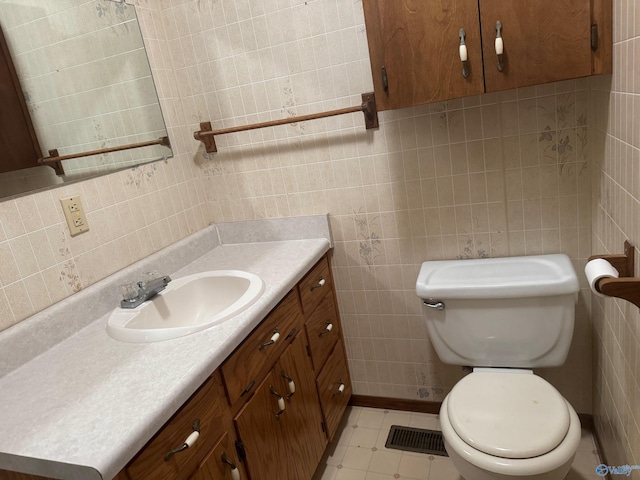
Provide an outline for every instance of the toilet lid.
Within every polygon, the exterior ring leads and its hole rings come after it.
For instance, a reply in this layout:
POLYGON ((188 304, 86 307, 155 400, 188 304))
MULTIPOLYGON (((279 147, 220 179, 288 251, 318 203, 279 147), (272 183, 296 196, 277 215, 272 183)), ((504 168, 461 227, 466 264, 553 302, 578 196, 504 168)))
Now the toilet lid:
POLYGON ((500 372, 472 372, 455 385, 448 397, 447 413, 451 424, 455 431, 462 440, 475 449, 494 456, 514 459, 535 457, 549 452, 559 445, 569 430, 570 414, 565 400, 555 388, 543 379, 529 372, 511 373, 502 369, 500 372))

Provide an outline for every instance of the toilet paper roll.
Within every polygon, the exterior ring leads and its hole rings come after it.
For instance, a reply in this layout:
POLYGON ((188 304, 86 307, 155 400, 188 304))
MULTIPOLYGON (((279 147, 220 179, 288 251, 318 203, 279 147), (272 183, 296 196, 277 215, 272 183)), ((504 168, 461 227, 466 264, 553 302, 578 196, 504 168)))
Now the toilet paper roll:
POLYGON ((598 283, 601 279, 610 278, 619 278, 619 272, 606 260, 599 258, 587 262, 585 269, 585 274, 592 292, 601 297, 606 297, 598 291, 598 283))

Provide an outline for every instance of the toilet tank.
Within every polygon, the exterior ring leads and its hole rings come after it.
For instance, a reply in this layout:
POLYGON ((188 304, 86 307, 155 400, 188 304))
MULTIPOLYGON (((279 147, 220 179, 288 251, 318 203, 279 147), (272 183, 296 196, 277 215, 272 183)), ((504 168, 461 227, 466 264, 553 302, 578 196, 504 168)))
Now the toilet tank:
POLYGON ((422 264, 416 283, 416 293, 423 301, 423 312, 431 342, 442 362, 458 365, 531 368, 559 366, 565 361, 572 338, 578 288, 578 281, 570 259, 564 254, 469 260, 429 261, 422 264))

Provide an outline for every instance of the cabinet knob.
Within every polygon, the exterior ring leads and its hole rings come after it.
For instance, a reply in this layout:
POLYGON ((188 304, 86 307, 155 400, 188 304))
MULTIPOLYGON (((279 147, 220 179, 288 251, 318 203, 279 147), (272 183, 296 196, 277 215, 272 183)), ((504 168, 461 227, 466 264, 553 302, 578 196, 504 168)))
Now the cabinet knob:
POLYGON ((346 387, 344 383, 340 380, 339 382, 339 386, 335 392, 334 395, 339 395, 343 394, 346 387))
POLYGON ((232 480, 240 480, 240 473, 237 467, 233 462, 229 460, 225 453, 223 453, 221 458, 222 462, 230 467, 231 475, 232 480))
POLYGON ((192 428, 193 430, 181 446, 166 453, 164 460, 167 461, 174 455, 188 449, 193 446, 199 437, 200 433, 200 420, 196 419, 193 423, 192 428))
POLYGON ((498 61, 497 68, 501 73, 504 69, 503 55, 504 53, 504 44, 502 36, 502 23, 498 20, 496 23, 496 29, 495 50, 498 61))
POLYGON ((466 32, 462 27, 459 31, 460 44, 459 47, 459 53, 460 59, 462 63, 462 75, 465 79, 469 77, 469 73, 468 54, 467 47, 465 42, 466 32))

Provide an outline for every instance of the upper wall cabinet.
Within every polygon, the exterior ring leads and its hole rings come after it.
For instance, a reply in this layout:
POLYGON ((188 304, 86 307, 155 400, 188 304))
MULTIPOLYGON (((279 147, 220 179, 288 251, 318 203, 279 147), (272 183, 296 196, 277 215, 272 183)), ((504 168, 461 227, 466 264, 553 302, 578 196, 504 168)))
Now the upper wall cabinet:
POLYGON ((374 86, 379 110, 389 110, 453 98, 611 72, 611 0, 431 0, 363 0, 374 86))
POLYGON ((449 98, 454 98, 482 93, 484 89, 482 66, 482 54, 477 0, 363 0, 374 86, 378 110, 387 110, 407 107, 449 98), (467 77, 463 76, 463 66, 459 54, 462 34, 467 50, 467 77))

